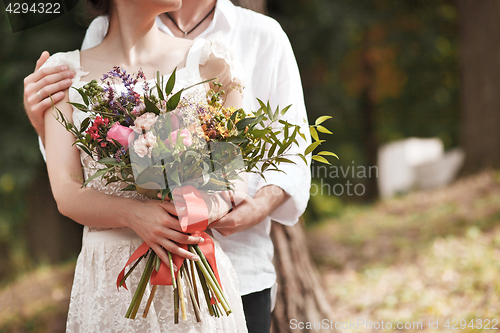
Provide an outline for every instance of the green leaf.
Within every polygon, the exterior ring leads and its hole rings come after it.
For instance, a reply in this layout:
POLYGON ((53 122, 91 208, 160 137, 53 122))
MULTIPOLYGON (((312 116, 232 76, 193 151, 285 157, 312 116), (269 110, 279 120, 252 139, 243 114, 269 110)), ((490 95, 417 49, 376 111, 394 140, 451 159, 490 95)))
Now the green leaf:
POLYGON ((334 134, 326 128, 320 125, 319 125, 315 128, 320 132, 330 134, 334 134))
POLYGON ((136 186, 134 184, 130 184, 132 185, 129 185, 126 187, 120 190, 123 191, 134 191, 136 190, 136 186))
POLYGON ((281 110, 280 115, 283 116, 288 110, 292 105, 289 105, 287 106, 281 110))
POLYGON ((81 111, 85 112, 89 112, 90 111, 87 106, 84 105, 79 103, 69 102, 68 103, 81 111))
POLYGON ((296 164, 295 162, 289 159, 281 157, 277 157, 275 160, 278 162, 283 163, 287 163, 296 164))
POLYGON ((243 130, 252 123, 255 119, 255 117, 251 117, 240 120, 236 124, 236 126, 238 130, 243 130))
POLYGON ((98 163, 106 165, 112 165, 121 166, 125 166, 125 163, 121 161, 119 163, 115 158, 109 157, 108 158, 104 158, 99 160, 98 163))
POLYGON ((278 142, 275 142, 271 147, 268 152, 268 158, 271 158, 273 155, 278 145, 278 142))
POLYGON ((327 151, 322 151, 317 153, 319 155, 335 156, 333 157, 336 157, 338 160, 339 158, 335 153, 327 151))
POLYGON ((311 157, 312 159, 317 161, 320 162, 327 164, 331 164, 330 163, 328 160, 321 156, 315 155, 311 157))
POLYGON ((299 153, 298 156, 301 157, 301 158, 307 166, 307 160, 304 155, 299 153))
POLYGON ((165 100, 160 84, 156 83, 157 93, 158 91, 158 96, 160 100, 165 100))
POLYGON ((263 136, 269 133, 271 131, 268 129, 252 129, 252 130, 248 132, 253 135, 254 135, 255 138, 258 138, 263 136))
POLYGON ((278 151, 278 155, 279 155, 283 154, 286 150, 294 141, 293 137, 292 139, 291 137, 286 143, 282 145, 278 151))
POLYGON ((165 93, 168 95, 170 95, 173 90, 174 86, 175 86, 176 74, 176 69, 177 69, 176 67, 170 76, 167 82, 166 88, 165 89, 165 93))
POLYGON ((274 113, 273 114, 272 120, 275 121, 277 121, 279 118, 279 105, 278 105, 274 113))
POLYGON ((227 141, 232 143, 236 144, 249 142, 248 141, 248 139, 244 138, 234 137, 236 138, 232 138, 227 141))
POLYGON ((90 122, 90 118, 88 117, 84 119, 81 124, 80 129, 80 133, 83 133, 89 126, 90 122))
POLYGON ((259 103, 262 109, 265 109, 266 108, 266 104, 261 100, 258 98, 257 99, 257 100, 259 103))
POLYGON ((80 144, 81 145, 77 145, 86 153, 88 153, 86 154, 92 157, 92 154, 91 153, 84 145, 80 144))
POLYGON ((82 98, 82 99, 86 105, 87 107, 89 104, 89 100, 87 95, 82 88, 78 88, 72 87, 73 89, 77 90, 80 95, 82 98))
POLYGON ((181 96, 182 93, 184 89, 182 89, 179 91, 171 97, 170 98, 167 102, 167 109, 168 111, 172 111, 176 109, 180 100, 181 96))
POLYGON ((320 142, 324 142, 324 140, 320 140, 312 143, 307 147, 304 153, 304 155, 308 155, 310 153, 315 149, 322 143, 320 142))
POLYGON ((160 111, 156 105, 150 100, 146 97, 144 97, 144 100, 146 111, 151 112, 157 115, 161 114, 160 113, 160 111))
POLYGON ((172 172, 171 171, 170 175, 172 179, 176 184, 181 185, 181 180, 180 182, 179 174, 178 170, 176 170, 172 172))
POLYGON ((322 116, 318 118, 317 118, 315 122, 315 124, 316 126, 333 117, 329 116, 322 116))
POLYGON ((100 177, 104 175, 113 169, 113 167, 110 168, 100 169, 86 180, 82 186, 83 187, 84 187, 91 181, 96 178, 100 177))
POLYGON ((313 138, 315 141, 319 141, 319 137, 317 132, 315 128, 311 126, 310 129, 310 133, 313 138))
POLYGON ((164 201, 166 197, 170 194, 171 190, 170 192, 170 188, 166 188, 168 189, 162 189, 161 192, 162 197, 162 201, 164 201))

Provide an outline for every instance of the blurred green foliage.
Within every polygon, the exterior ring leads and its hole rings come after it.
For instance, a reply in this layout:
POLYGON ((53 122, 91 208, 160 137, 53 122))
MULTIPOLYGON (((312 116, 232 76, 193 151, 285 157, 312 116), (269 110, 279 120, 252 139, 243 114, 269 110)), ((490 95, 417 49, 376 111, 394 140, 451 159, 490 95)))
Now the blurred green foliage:
POLYGON ((0 277, 11 277, 29 266, 29 258, 27 257, 23 229, 29 226, 26 219, 29 204, 26 200, 26 193, 36 176, 39 170, 44 168, 44 164, 38 148, 37 137, 23 109, 23 79, 28 75, 33 72, 36 61, 44 50, 54 53, 79 48, 83 39, 87 20, 83 2, 69 13, 46 24, 16 33, 12 33, 3 4, 1 4, 0 27, 0 100, 2 105, 0 127, 0 247, 2 255, 0 259, 0 277))
MULTIPOLYGON (((341 0, 268 0, 270 15, 278 20, 290 38, 301 72, 307 109, 311 119, 323 114, 329 114, 334 118, 325 124, 335 133, 327 149, 337 153, 341 160, 334 163, 345 168, 351 165, 368 166, 368 153, 363 144, 364 133, 367 129, 363 115, 363 87, 370 86, 369 99, 374 109, 373 123, 376 141, 380 144, 408 137, 440 137, 447 148, 458 146, 459 136, 459 109, 458 92, 459 84, 458 61, 458 14, 454 1, 446 0, 425 1, 421 0, 341 0), (367 72, 363 67, 367 61, 373 72, 367 72)), ((342 179, 325 179, 332 183, 350 181, 356 183, 366 183, 366 179, 347 176, 342 179)), ((344 194, 343 199, 355 199, 344 194)))

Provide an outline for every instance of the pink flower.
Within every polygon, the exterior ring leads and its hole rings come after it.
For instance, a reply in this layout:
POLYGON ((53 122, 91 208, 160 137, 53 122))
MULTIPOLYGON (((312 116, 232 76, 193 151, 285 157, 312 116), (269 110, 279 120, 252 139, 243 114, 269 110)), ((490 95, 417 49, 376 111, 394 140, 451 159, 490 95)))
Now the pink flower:
MULTIPOLYGON (((183 137, 182 141, 185 147, 186 146, 191 146, 193 142, 192 141, 191 135, 189 130, 187 129, 183 129, 181 130, 180 131, 180 137, 183 137)), ((170 133, 170 141, 169 139, 165 140, 165 144, 169 144, 172 142, 174 145, 177 140, 177 138, 179 130, 178 129, 170 133)))
POLYGON ((112 127, 110 129, 107 134, 107 141, 113 142, 113 139, 120 143, 123 147, 127 147, 129 143, 133 138, 133 131, 131 128, 123 126, 118 123, 114 123, 112 127))
POLYGON ((157 140, 156 142, 156 138, 153 133, 149 132, 146 132, 148 133, 139 136, 139 138, 134 141, 133 147, 135 152, 142 158, 146 155, 150 156, 151 158, 152 149, 156 146, 157 140))
POLYGON ((142 133, 144 129, 144 131, 148 131, 153 126, 156 121, 158 117, 154 113, 148 112, 135 119, 134 124, 134 126, 129 127, 134 130, 134 131, 138 133, 142 133))
POLYGON ((170 114, 171 130, 177 130, 179 127, 179 121, 177 116, 172 112, 170 114))
POLYGON ((191 135, 188 129, 182 129, 181 132, 180 136, 183 138, 183 144, 186 146, 191 146, 193 142, 192 141, 191 135))

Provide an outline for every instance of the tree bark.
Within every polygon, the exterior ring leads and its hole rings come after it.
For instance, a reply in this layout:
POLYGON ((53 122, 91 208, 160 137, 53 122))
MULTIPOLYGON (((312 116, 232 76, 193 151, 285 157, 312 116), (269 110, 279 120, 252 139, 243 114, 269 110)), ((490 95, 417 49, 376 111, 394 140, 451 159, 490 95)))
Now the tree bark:
MULTIPOLYGON (((363 85, 360 98, 360 111, 361 137, 363 146, 364 154, 366 158, 367 169, 377 165, 377 161, 378 139, 376 133, 375 103, 373 99, 373 87, 375 79, 374 68, 369 52, 370 44, 370 39, 367 30, 363 36, 362 57, 363 85)), ((378 195, 378 185, 376 177, 367 177, 365 192, 362 198, 366 201, 373 201, 377 199, 378 195)))
MULTIPOLYGON (((318 330, 310 329, 299 330, 291 328, 291 320, 295 319, 297 323, 302 322, 318 323, 325 319, 332 320, 333 313, 326 296, 326 291, 315 265, 310 256, 302 220, 293 227, 287 227, 273 221, 271 235, 275 249, 274 262, 277 274, 278 289, 275 307, 272 316, 271 333, 296 332, 312 332, 318 330)), ((332 329, 321 329, 321 332, 336 332, 332 329)))
POLYGON ((461 42, 460 57, 462 112, 461 127, 461 142, 466 154, 466 160, 463 173, 472 173, 487 168, 500 168, 500 92, 500 42, 500 2, 493 0, 472 1, 468 0, 459 0, 458 5, 460 20, 460 30, 461 42))
MULTIPOLYGON (((272 315, 271 332, 276 333, 317 331, 313 330, 299 330, 291 328, 290 321, 294 319, 298 322, 320 322, 324 319, 331 319, 332 311, 326 297, 325 289, 315 265, 310 256, 306 240, 303 222, 298 223, 292 227, 288 227, 273 221, 272 224, 271 235, 275 249, 274 260, 277 276, 278 288, 275 307, 272 315)), ((235 4, 262 13, 266 13, 266 0, 231 0, 235 4)), ((336 330, 321 329, 322 332, 331 332, 336 330)))

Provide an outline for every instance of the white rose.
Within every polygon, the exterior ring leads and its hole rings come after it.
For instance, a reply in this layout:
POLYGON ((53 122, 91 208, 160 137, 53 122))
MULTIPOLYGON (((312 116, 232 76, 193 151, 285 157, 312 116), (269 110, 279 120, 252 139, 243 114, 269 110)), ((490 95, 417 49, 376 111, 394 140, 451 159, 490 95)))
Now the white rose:
POLYGON ((156 145, 157 143, 156 138, 153 133, 149 132, 145 133, 147 134, 141 135, 134 141, 133 147, 135 152, 142 158, 147 155, 150 157, 153 149, 156 145))
POLYGON ((158 117, 154 113, 148 112, 139 117, 134 121, 134 125, 129 127, 132 129, 137 133, 141 133, 144 131, 142 130, 148 131, 153 126, 156 121, 158 117))

